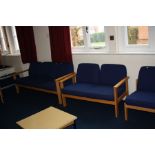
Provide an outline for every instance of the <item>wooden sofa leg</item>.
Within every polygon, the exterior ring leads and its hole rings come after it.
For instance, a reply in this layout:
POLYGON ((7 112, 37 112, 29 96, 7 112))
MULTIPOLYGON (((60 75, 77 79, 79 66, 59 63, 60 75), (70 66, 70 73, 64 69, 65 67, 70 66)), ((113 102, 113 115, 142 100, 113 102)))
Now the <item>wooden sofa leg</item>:
POLYGON ((62 99, 61 94, 58 93, 58 100, 59 104, 62 104, 62 99))
POLYGON ((60 81, 56 81, 56 87, 58 98, 58 99, 59 104, 62 104, 62 96, 60 87, 59 82, 60 81))
POLYGON ((128 109, 126 105, 126 104, 125 102, 124 107, 125 117, 125 121, 129 120, 128 119, 128 109))
POLYGON ((20 90, 18 85, 15 85, 17 94, 19 94, 20 90))
POLYGON ((116 103, 115 106, 115 117, 117 118, 119 114, 118 105, 118 103, 116 103))
POLYGON ((67 106, 66 99, 62 94, 62 100, 64 108, 65 107, 67 106))
POLYGON ((3 94, 1 90, 0 91, 1 102, 4 103, 3 94))

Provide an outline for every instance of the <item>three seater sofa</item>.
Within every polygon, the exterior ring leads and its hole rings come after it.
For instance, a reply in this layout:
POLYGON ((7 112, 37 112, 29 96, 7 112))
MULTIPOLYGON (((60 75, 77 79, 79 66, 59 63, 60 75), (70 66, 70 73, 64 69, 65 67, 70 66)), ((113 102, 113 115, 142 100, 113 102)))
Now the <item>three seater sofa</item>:
POLYGON ((24 77, 16 78, 15 85, 16 83, 16 90, 18 94, 20 89, 20 87, 22 87, 39 91, 50 93, 58 95, 58 99, 60 104, 62 104, 61 93, 59 85, 59 80, 64 79, 62 78, 66 77, 72 73, 73 73, 73 66, 72 64, 64 63, 46 62, 33 62, 35 63, 31 63, 28 70, 26 70, 16 73, 16 75, 20 75, 21 73, 28 72, 29 74, 28 76, 24 77))
POLYGON ((77 74, 73 73, 67 77, 63 78, 65 79, 60 80, 60 85, 62 93, 62 101, 64 106, 67 106, 66 99, 67 98, 77 99, 107 104, 112 105, 114 105, 115 109, 115 117, 118 117, 119 112, 118 107, 119 103, 124 97, 128 95, 128 80, 126 67, 124 65, 114 64, 103 64, 100 69, 99 65, 98 64, 88 63, 82 63, 78 65, 77 74), (72 79, 72 84, 66 86, 65 87, 64 82, 70 79, 72 79))

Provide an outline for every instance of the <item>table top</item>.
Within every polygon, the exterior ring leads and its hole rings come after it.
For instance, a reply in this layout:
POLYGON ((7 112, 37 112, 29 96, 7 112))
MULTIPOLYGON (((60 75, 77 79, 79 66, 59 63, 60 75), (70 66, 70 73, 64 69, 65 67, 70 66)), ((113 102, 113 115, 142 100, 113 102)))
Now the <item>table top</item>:
POLYGON ((0 69, 0 77, 5 76, 11 74, 15 72, 15 68, 13 67, 6 67, 8 68, 0 69))
POLYGON ((49 107, 49 108, 43 110, 26 118, 21 120, 17 122, 16 123, 23 128, 28 129, 61 129, 73 124, 77 117, 68 113, 53 107, 49 107))

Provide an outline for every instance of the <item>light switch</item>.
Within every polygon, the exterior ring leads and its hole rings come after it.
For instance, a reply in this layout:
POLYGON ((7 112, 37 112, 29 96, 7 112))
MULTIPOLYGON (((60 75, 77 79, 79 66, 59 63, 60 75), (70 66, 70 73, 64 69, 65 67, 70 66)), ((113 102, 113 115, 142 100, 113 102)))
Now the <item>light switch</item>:
POLYGON ((114 40, 114 35, 110 35, 110 40, 114 40))

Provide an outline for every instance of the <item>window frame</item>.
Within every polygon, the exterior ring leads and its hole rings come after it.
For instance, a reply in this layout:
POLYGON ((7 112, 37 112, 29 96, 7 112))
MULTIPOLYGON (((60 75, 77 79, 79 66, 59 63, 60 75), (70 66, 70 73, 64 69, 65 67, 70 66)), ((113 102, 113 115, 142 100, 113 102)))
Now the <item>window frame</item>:
POLYGON ((0 31, 1 35, 0 33, 1 47, 1 51, 2 53, 0 54, 4 55, 8 55, 10 53, 10 49, 8 41, 8 38, 6 34, 7 32, 6 31, 6 27, 2 26, 0 26, 0 31))
MULTIPOLYGON (((5 36, 6 34, 5 38, 6 36, 7 40, 8 41, 5 41, 6 46, 7 48, 8 49, 4 51, 3 49, 2 51, 2 55, 5 55, 3 56, 8 55, 20 55, 20 48, 18 51, 16 48, 15 41, 16 43, 13 33, 13 28, 11 28, 15 26, 6 26, 2 28, 6 29, 5 30, 6 32, 5 36), (7 44, 6 42, 7 42, 8 42, 7 44)), ((18 42, 18 39, 17 40, 18 42)))
MULTIPOLYGON (((86 31, 86 27, 89 27, 91 26, 82 26, 84 41, 84 47, 73 47, 73 46, 71 47, 73 55, 74 54, 91 54, 95 53, 93 54, 100 53, 107 53, 108 51, 108 39, 107 30, 107 26, 102 26, 104 27, 105 37, 105 45, 104 47, 100 47, 94 48, 90 46, 91 42, 90 41, 90 33, 89 28, 88 29, 88 34, 86 31)), ((70 32, 70 35, 72 38, 71 34, 70 32)), ((72 43, 72 40, 71 41, 72 43)))
POLYGON ((150 30, 148 25, 148 44, 129 44, 128 41, 129 43, 128 38, 128 26, 125 26, 125 38, 126 46, 129 47, 133 47, 133 48, 137 47, 141 47, 142 48, 150 45, 150 39, 149 30, 150 30))
POLYGON ((118 49, 117 53, 120 54, 155 54, 155 46, 153 42, 154 39, 155 41, 155 26, 148 26, 148 34, 149 32, 148 36, 149 36, 148 40, 148 44, 134 44, 132 45, 128 44, 128 37, 127 26, 118 26, 117 29, 117 33, 118 49))

